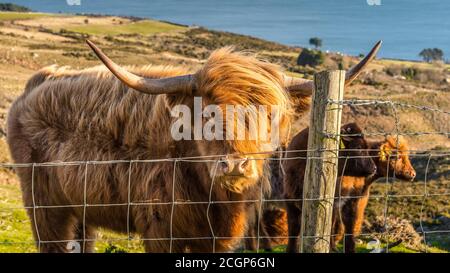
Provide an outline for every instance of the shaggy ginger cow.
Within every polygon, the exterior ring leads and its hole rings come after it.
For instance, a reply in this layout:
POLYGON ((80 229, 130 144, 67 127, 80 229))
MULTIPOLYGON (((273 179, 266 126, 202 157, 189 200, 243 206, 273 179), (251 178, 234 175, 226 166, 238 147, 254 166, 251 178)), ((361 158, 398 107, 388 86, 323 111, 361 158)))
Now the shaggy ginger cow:
POLYGON ((402 136, 396 137, 388 136, 384 141, 374 142, 368 142, 369 150, 369 154, 373 159, 377 166, 377 172, 373 175, 366 177, 343 176, 341 180, 337 183, 336 189, 340 193, 339 197, 335 202, 335 206, 333 212, 333 223, 331 243, 331 247, 335 249, 337 243, 345 237, 344 244, 344 252, 355 252, 355 238, 360 234, 363 221, 364 221, 364 213, 369 197, 371 184, 376 180, 383 177, 395 177, 402 180, 409 181, 414 180, 416 173, 409 159, 409 149, 406 141, 402 136))
MULTIPOLYGON (((33 168, 18 168, 24 202, 32 223, 34 238, 39 244, 41 252, 66 252, 67 240, 89 241, 81 246, 83 251, 92 251, 95 229, 100 227, 123 233, 136 233, 142 235, 146 252, 221 252, 234 250, 245 231, 247 206, 240 201, 257 198, 259 180, 263 175, 263 160, 253 160, 252 154, 273 150, 269 143, 258 140, 174 140, 170 127, 176 120, 170 112, 177 105, 184 105, 192 110, 195 97, 202 97, 204 105, 216 104, 223 110, 226 106, 275 105, 280 108, 279 123, 281 135, 289 122, 289 96, 310 97, 313 85, 310 80, 289 77, 282 74, 278 67, 225 48, 214 52, 200 70, 193 74, 181 68, 149 66, 127 70, 114 63, 92 43, 87 42, 110 71, 101 67, 77 71, 71 71, 53 67, 42 69, 29 80, 24 92, 12 105, 8 118, 8 142, 14 161, 18 163, 28 163, 90 161, 104 161, 97 164, 77 164, 66 166, 37 166, 33 168), (111 160, 140 160, 203 156, 215 155, 207 161, 185 160, 177 161, 106 163, 111 160), (191 201, 196 203, 176 204, 172 201, 191 201)), ((378 49, 379 43, 370 54, 348 73, 346 83, 350 83, 373 57, 378 49)), ((273 117, 268 114, 258 121, 270 124, 273 117)))

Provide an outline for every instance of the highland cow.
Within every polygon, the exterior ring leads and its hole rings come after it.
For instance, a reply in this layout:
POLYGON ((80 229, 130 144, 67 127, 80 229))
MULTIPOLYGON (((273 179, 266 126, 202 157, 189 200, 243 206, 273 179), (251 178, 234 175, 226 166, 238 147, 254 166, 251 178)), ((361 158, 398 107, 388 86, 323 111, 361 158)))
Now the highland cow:
POLYGON ((287 223, 283 217, 285 213, 284 206, 284 202, 280 201, 275 201, 283 198, 283 179, 281 166, 285 149, 283 145, 277 148, 277 149, 267 161, 267 170, 270 175, 265 176, 264 179, 270 179, 261 185, 268 185, 263 187, 263 195, 265 200, 262 204, 258 203, 254 203, 250 204, 248 216, 248 229, 245 241, 245 249, 254 251, 257 250, 258 244, 257 238, 260 238, 260 247, 267 251, 272 251, 272 244, 278 244, 287 238, 287 223))
MULTIPOLYGON (((234 250, 246 230, 247 206, 243 201, 258 198, 260 180, 264 173, 264 160, 255 160, 274 149, 272 143, 258 140, 174 140, 170 126, 176 121, 171 111, 177 104, 193 109, 194 97, 202 97, 204 105, 217 105, 224 110, 227 105, 251 105, 278 106, 280 135, 284 135, 289 123, 290 101, 292 97, 308 98, 312 92, 312 81, 283 75, 278 67, 226 48, 213 52, 202 68, 193 74, 181 68, 149 66, 125 69, 114 63, 92 43, 88 41, 89 45, 106 66, 76 71, 54 67, 44 68, 30 79, 23 94, 12 105, 8 118, 8 142, 14 162, 36 164, 33 168, 17 168, 23 194, 23 200, 32 223, 34 237, 42 252, 66 252, 67 241, 83 241, 82 250, 92 252, 96 228, 105 228, 116 232, 141 235, 146 252, 222 252, 234 250), (44 162, 76 162, 68 165, 42 166, 44 162), (205 160, 194 160, 205 156, 212 156, 205 160), (184 158, 179 160, 165 160, 169 158, 184 158)), ((350 83, 374 56, 379 47, 379 43, 370 54, 347 73, 346 84, 350 83)), ((269 124, 275 118, 268 113, 260 122, 269 124)), ((231 135, 238 133, 232 130, 231 135)))
POLYGON ((288 233, 287 218, 287 214, 285 209, 270 205, 264 207, 262 210, 261 215, 259 215, 259 209, 255 209, 253 214, 251 213, 248 214, 248 225, 249 225, 245 241, 245 249, 248 250, 254 251, 258 249, 258 237, 260 241, 260 247, 266 251, 272 251, 272 245, 278 245, 287 244, 288 233), (259 228, 257 224, 257 223, 259 223, 259 228))
POLYGON ((279 208, 271 208, 265 210, 263 214, 263 222, 265 226, 266 231, 270 238, 270 244, 277 245, 286 245, 288 241, 287 213, 285 209, 279 208))
POLYGON ((369 142, 369 154, 373 159, 377 166, 377 173, 367 177, 344 176, 338 182, 336 189, 339 194, 338 199, 335 200, 335 204, 333 212, 333 220, 331 246, 332 250, 336 248, 336 244, 345 236, 344 245, 344 252, 355 252, 356 248, 355 243, 355 238, 360 234, 363 221, 364 221, 364 213, 368 202, 371 186, 374 181, 382 177, 393 177, 407 181, 411 181, 415 178, 416 173, 409 159, 409 149, 406 140, 402 137, 396 137, 388 136, 384 141, 374 142, 369 142))
MULTIPOLYGON (((295 136, 292 140, 287 149, 286 159, 283 163, 283 168, 285 172, 284 181, 284 198, 293 200, 287 200, 286 205, 288 216, 288 231, 289 237, 287 249, 288 252, 298 252, 298 238, 300 234, 302 211, 302 202, 297 200, 303 199, 303 192, 304 178, 307 159, 308 140, 309 128, 306 128, 295 136)), ((341 136, 341 146, 339 150, 339 157, 337 166, 338 170, 338 178, 343 175, 349 175, 357 177, 364 177, 376 173, 376 165, 370 157, 367 151, 368 145, 359 126, 355 123, 350 123, 341 127, 341 134, 350 136, 341 136)))

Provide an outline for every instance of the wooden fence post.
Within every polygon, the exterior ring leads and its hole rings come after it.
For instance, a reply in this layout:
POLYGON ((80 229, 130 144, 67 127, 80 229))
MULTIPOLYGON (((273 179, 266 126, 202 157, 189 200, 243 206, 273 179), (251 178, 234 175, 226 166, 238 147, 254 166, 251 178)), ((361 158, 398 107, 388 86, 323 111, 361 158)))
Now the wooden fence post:
POLYGON ((339 136, 334 136, 340 134, 342 106, 337 104, 329 103, 329 99, 337 101, 343 99, 343 95, 345 79, 345 71, 339 70, 337 71, 326 71, 316 74, 314 78, 314 90, 311 109, 310 123, 310 127, 308 139, 308 156, 303 191, 301 237, 301 252, 325 253, 329 253, 329 248, 332 223, 332 215, 337 175, 337 169, 339 142, 339 136))

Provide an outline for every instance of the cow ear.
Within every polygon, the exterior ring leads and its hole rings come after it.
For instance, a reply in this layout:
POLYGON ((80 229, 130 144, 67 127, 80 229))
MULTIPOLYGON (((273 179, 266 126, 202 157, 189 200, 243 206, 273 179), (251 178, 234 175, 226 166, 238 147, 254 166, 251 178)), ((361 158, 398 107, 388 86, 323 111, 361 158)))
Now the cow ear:
POLYGON ((388 157, 390 156, 392 151, 392 147, 388 144, 390 143, 386 143, 380 146, 379 157, 382 162, 387 161, 388 157))
POLYGON ((342 149, 346 149, 346 146, 343 139, 341 137, 340 142, 340 147, 338 148, 342 149))
POLYGON ((340 137, 339 145, 339 149, 341 150, 348 149, 350 145, 350 144, 354 139, 350 136, 345 136, 345 135, 340 137))

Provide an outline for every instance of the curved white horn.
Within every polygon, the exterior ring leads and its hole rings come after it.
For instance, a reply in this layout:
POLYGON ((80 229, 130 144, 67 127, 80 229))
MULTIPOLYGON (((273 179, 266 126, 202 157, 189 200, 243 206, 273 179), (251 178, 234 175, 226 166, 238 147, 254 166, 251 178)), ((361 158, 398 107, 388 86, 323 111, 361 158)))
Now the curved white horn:
POLYGON ((193 75, 189 74, 187 75, 158 79, 152 79, 139 76, 128 71, 115 63, 110 59, 93 43, 89 40, 86 40, 87 43, 98 57, 113 74, 126 85, 138 91, 149 94, 168 94, 181 93, 187 89, 192 87, 193 83, 193 75))

